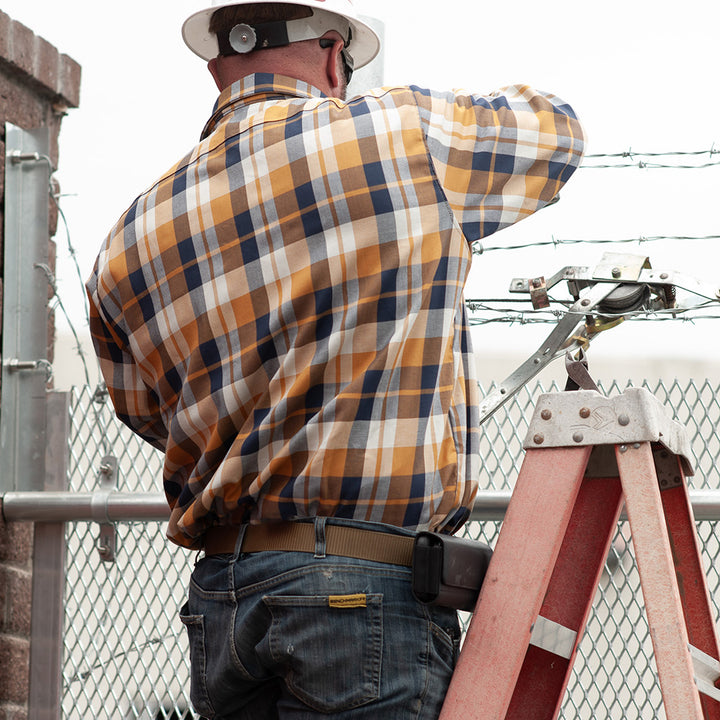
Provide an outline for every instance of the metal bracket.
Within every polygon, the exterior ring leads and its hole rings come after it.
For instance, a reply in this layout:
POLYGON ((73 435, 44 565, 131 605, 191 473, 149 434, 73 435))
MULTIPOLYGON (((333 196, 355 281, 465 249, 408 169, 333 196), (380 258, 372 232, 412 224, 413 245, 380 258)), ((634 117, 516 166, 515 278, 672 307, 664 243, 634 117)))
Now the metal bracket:
POLYGON ((689 440, 683 426, 670 418, 662 404, 646 388, 629 388, 621 395, 611 398, 606 397, 597 392, 581 390, 570 392, 546 393, 540 396, 523 445, 526 449, 533 448, 609 445, 631 445, 635 443, 650 442, 659 444, 681 459, 686 475, 693 475, 689 440))
POLYGON ((541 277, 532 278, 529 282, 529 289, 532 305, 535 310, 549 307, 550 304, 547 291, 547 285, 544 277, 540 276, 541 277))
POLYGON ((97 548, 101 558, 105 562, 115 562, 116 556, 116 545, 117 541, 115 525, 109 519, 107 513, 108 501, 110 494, 116 491, 118 478, 118 461, 115 456, 109 455, 102 458, 99 475, 100 491, 93 496, 93 515, 100 525, 100 531, 97 543, 97 548))
MULTIPOLYGON (((567 281, 570 293, 577 299, 581 290, 592 284, 609 282, 627 285, 648 285, 663 295, 656 303, 659 307, 673 308, 674 304, 675 288, 682 289, 711 301, 720 300, 720 288, 715 284, 701 281, 693 277, 670 270, 653 270, 648 257, 639 255, 615 253, 604 253, 597 266, 566 266, 545 281, 544 290, 549 290, 562 281, 567 281)), ((538 278, 514 278, 510 283, 509 292, 533 295, 533 284, 538 278)))
POLYGON ((638 282, 643 269, 650 269, 651 265, 648 257, 622 253, 605 253, 602 258, 600 263, 596 266, 592 278, 612 281, 633 282, 638 282))
POLYGON ((0 491, 39 491, 43 489, 45 474, 47 380, 50 364, 45 359, 47 352, 48 280, 40 268, 48 264, 49 218, 49 185, 52 168, 49 162, 49 129, 25 130, 6 123, 5 128, 5 146, 7 160, 5 166, 4 223, 4 278, 2 312, 2 405, 0 415, 0 454, 2 458, 2 470, 0 474, 0 491))
POLYGON ((657 446, 653 448, 653 456, 659 487, 661 491, 670 489, 681 486, 683 482, 679 467, 675 456, 665 448, 661 446, 657 446))

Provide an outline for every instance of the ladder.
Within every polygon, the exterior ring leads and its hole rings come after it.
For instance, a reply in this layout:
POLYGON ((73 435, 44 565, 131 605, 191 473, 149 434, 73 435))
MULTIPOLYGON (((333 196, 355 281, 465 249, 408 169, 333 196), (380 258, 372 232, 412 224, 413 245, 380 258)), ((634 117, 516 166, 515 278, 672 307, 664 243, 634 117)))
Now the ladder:
POLYGON ((720 720, 720 659, 717 634, 685 478, 691 473, 689 443, 682 427, 668 417, 659 401, 645 389, 631 388, 611 399, 593 390, 550 393, 540 396, 524 445, 526 453, 439 720, 551 720, 558 717, 576 653, 624 503, 633 541, 667 720, 720 720))

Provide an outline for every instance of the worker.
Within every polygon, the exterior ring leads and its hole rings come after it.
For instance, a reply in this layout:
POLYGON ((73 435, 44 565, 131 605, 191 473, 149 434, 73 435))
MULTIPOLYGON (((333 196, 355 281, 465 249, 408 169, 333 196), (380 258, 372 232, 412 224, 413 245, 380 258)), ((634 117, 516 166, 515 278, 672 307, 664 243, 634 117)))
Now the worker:
POLYGON ((518 85, 487 95, 395 85, 345 98, 352 71, 370 63, 381 47, 374 29, 358 17, 350 0, 291 0, 281 3, 246 0, 238 4, 221 2, 188 17, 181 32, 188 47, 206 61, 220 94, 198 145, 135 200, 106 237, 88 284, 92 335, 110 396, 120 420, 164 454, 164 488, 170 508, 169 540, 199 553, 181 617, 190 634, 191 700, 205 718, 316 718, 412 720, 438 718, 458 653, 460 633, 456 609, 418 603, 410 589, 412 543, 418 530, 454 534, 469 517, 479 476, 479 393, 463 290, 471 263, 471 244, 534 213, 553 200, 582 159, 583 133, 571 108, 556 97, 518 85))

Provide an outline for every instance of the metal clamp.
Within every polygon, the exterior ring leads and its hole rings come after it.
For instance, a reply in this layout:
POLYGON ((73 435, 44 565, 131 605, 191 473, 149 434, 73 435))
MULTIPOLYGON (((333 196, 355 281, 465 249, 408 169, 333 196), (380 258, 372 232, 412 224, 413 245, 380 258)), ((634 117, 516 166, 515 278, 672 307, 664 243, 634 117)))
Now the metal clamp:
POLYGON ((115 456, 109 455, 103 458, 100 465, 99 480, 101 492, 95 493, 92 502, 93 518, 99 522, 100 528, 97 544, 99 555, 104 562, 115 562, 117 538, 115 525, 109 519, 107 512, 109 495, 117 489, 118 471, 118 461, 115 456))

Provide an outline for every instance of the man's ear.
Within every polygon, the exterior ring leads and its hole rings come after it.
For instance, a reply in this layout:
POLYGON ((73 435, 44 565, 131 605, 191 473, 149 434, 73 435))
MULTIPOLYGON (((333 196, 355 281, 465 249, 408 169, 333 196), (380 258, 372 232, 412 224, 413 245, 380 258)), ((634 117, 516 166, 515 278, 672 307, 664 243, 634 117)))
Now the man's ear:
POLYGON ((328 55, 325 69, 329 85, 335 97, 340 97, 345 85, 342 64, 341 52, 344 46, 343 40, 336 40, 332 46, 331 51, 328 55))
POLYGON ((224 85, 222 81, 221 76, 218 60, 217 58, 212 58, 208 63, 208 69, 212 76, 219 91, 221 91, 224 89, 224 85))

